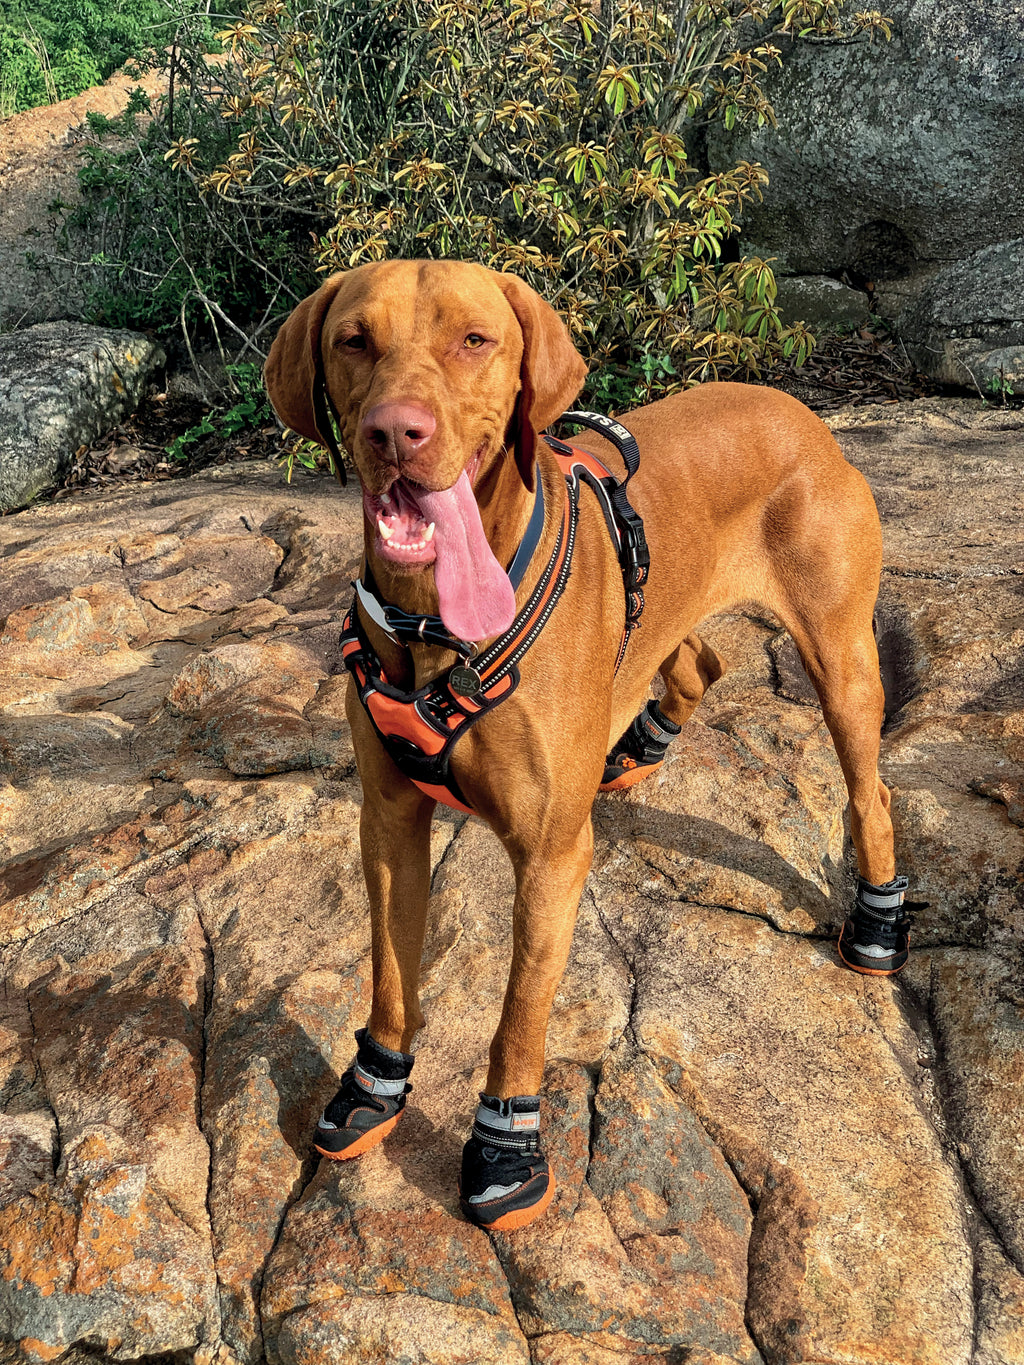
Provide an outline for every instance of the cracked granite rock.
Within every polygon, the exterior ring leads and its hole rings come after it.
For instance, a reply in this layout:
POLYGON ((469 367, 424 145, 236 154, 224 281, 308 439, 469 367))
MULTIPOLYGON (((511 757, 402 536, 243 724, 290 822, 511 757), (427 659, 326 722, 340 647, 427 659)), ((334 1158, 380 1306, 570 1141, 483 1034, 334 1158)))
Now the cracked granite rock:
POLYGON ((434 820, 432 907, 422 970, 425 1017, 407 1113, 387 1142, 354 1163, 317 1162, 308 1142, 314 1121, 348 1063, 369 1003, 369 935, 358 849, 359 801, 336 645, 363 524, 358 495, 311 479, 290 487, 264 465, 229 466, 191 480, 44 505, 0 521, 0 1343, 11 1362, 168 1359, 200 1365, 479 1365, 756 1365, 1024 1365, 1024 1157, 1021 1150, 1024 687, 1020 678, 1024 423, 970 404, 929 401, 837 417, 837 437, 874 486, 887 536, 878 633, 888 700, 882 770, 893 788, 899 855, 921 900, 910 967, 900 981, 871 981, 839 969, 833 945, 853 875, 839 765, 791 641, 768 616, 718 617, 703 633, 730 663, 651 782, 595 802, 596 855, 549 1033, 542 1120, 559 1193, 545 1218, 516 1234, 490 1237, 461 1219, 454 1185, 507 972, 512 874, 501 845, 480 822, 445 811, 434 820))
POLYGON ((136 409, 151 375, 166 363, 164 350, 146 335, 126 330, 101 328, 78 322, 42 322, 26 329, 0 335, 0 513, 24 506, 55 482, 59 474, 67 469, 76 450, 91 442, 136 409))

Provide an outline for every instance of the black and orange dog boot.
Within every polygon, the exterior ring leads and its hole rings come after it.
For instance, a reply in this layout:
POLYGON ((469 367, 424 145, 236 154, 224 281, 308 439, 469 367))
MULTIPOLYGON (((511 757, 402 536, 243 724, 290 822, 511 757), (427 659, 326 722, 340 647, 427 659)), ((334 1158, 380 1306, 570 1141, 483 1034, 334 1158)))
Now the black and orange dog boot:
POLYGON ((488 1231, 513 1231, 539 1218, 548 1208, 555 1193, 555 1179, 540 1148, 539 1133, 539 1096, 518 1096, 502 1100, 482 1093, 471 1136, 464 1148, 459 1186, 460 1204, 467 1219, 488 1231))
POLYGON ((405 1109, 407 1094, 413 1089, 407 1081, 415 1059, 412 1055, 385 1048, 374 1040, 366 1028, 355 1032, 358 1048, 354 1064, 343 1074, 341 1087, 320 1116, 313 1145, 316 1151, 333 1160, 344 1160, 358 1156, 378 1144, 394 1128, 405 1109))
POLYGON ((877 887, 859 876, 856 900, 852 915, 846 920, 840 934, 838 948, 840 957, 847 966, 861 974, 886 976, 895 974, 905 966, 909 956, 910 909, 925 908, 916 904, 912 907, 904 901, 909 879, 903 875, 877 887))
POLYGON ((605 771, 599 789, 603 791, 623 790, 653 774, 662 763, 671 740, 680 733, 681 727, 670 720, 662 713, 656 700, 650 700, 638 715, 607 757, 605 771))

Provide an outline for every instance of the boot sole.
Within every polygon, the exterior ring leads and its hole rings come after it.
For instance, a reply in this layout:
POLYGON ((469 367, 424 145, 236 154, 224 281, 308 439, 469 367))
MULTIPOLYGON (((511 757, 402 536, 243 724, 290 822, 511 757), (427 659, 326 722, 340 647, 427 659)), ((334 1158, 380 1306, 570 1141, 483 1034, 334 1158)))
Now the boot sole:
POLYGON ((850 960, 843 952, 843 935, 841 932, 837 946, 838 954, 842 962, 851 970, 859 974, 871 976, 894 976, 904 969, 909 959, 909 936, 906 950, 904 950, 903 961, 893 967, 867 967, 850 960))
POLYGON ((352 1144, 339 1152, 332 1152, 314 1143, 313 1149, 328 1159, 342 1161, 359 1156, 379 1144, 394 1128, 404 1113, 404 1109, 391 1118, 369 1130, 352 1144))
POLYGON ((602 783, 598 786, 600 791, 619 791, 627 789, 637 784, 656 773, 663 764, 660 760, 657 764, 642 766, 626 772, 609 783, 602 783))

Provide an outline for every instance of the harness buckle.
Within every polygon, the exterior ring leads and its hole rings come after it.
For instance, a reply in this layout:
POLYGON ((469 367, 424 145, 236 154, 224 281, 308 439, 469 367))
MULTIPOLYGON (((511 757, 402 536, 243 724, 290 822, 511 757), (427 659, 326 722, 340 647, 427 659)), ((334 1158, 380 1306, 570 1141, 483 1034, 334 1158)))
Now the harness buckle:
POLYGON ((622 508, 618 508, 621 521, 622 540, 620 552, 620 563, 626 583, 627 593, 639 588, 647 581, 650 564, 650 555, 646 540, 642 519, 630 509, 627 515, 622 508))

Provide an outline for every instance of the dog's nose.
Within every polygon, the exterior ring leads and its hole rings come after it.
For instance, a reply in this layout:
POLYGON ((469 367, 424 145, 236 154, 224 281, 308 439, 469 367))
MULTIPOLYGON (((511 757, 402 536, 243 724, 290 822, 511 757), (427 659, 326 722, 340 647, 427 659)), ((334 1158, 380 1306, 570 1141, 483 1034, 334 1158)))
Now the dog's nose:
POLYGON ((361 424, 362 435, 380 456, 397 466, 404 460, 412 457, 430 439, 436 428, 436 421, 430 410, 420 404, 405 402, 387 402, 378 404, 367 413, 361 424))

